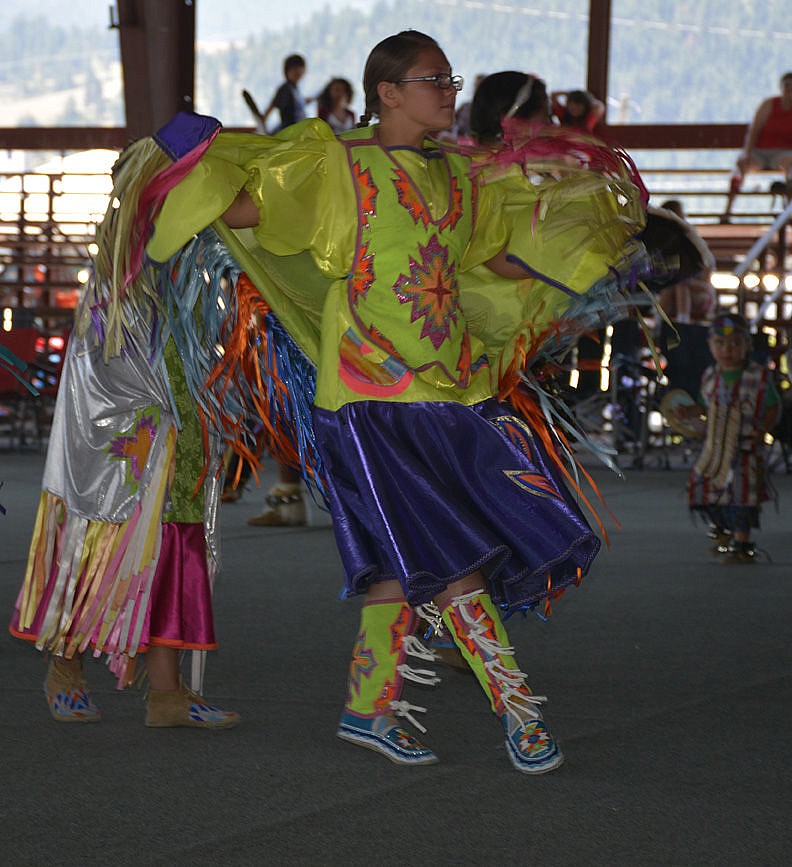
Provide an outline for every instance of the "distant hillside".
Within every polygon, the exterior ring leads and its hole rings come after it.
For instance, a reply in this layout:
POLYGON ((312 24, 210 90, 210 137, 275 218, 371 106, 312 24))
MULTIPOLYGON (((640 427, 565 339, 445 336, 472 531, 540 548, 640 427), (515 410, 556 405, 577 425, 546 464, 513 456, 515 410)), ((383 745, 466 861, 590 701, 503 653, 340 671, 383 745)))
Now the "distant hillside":
POLYGON ((117 34, 106 27, 82 27, 53 25, 48 18, 17 18, 0 33, 0 124, 14 126, 49 125, 114 125, 123 123, 123 99, 117 34))
POLYGON ((257 34, 263 31, 279 31, 297 24, 297 16, 305 21, 313 14, 331 6, 337 12, 347 8, 355 8, 361 12, 371 8, 371 0, 324 0, 300 0, 287 3, 271 2, 263 3, 259 0, 234 0, 230 3, 223 0, 197 0, 197 25, 199 38, 212 42, 219 40, 244 41, 251 34, 257 34))
POLYGON ((70 0, 53 4, 52 0, 4 0, 0 5, 0 30, 5 30, 18 18, 30 19, 48 18, 51 23, 67 27, 73 26, 105 24, 109 21, 108 7, 116 4, 110 0, 103 2, 96 0, 70 0))
MULTIPOLYGON (((453 65, 471 84, 475 75, 506 68, 524 69, 542 75, 553 90, 584 86, 587 22, 585 0, 525 0, 510 7, 505 1, 469 3, 459 0, 383 0, 367 5, 367 12, 319 10, 305 23, 279 31, 267 30, 267 6, 259 0, 235 0, 224 5, 198 1, 199 24, 204 37, 238 27, 237 16, 246 16, 249 35, 232 48, 215 41, 198 51, 196 108, 219 117, 228 125, 249 124, 250 118, 239 93, 246 87, 265 105, 280 80, 283 56, 298 50, 306 55, 309 66, 302 90, 314 95, 332 75, 349 77, 356 89, 356 109, 362 108, 359 90, 364 59, 370 47, 387 34, 412 26, 437 36, 453 65), (225 9, 226 29, 216 17, 225 9)), ((620 0, 613 28, 609 114, 614 119, 620 106, 628 122, 746 122, 761 98, 776 91, 779 74, 792 66, 792 22, 789 17, 789 0, 704 0, 620 0)), ((121 124, 122 106, 117 34, 106 26, 107 3, 91 0, 88 21, 97 22, 97 6, 104 7, 102 22, 80 27, 55 23, 53 17, 9 19, 9 7, 19 9, 19 0, 7 0, 0 7, 0 125, 67 123, 72 124, 121 124)), ((25 16, 53 6, 48 1, 24 0, 25 16)), ((87 0, 71 0, 69 8, 85 10, 87 0)), ((459 98, 470 99, 469 84, 459 98)))
MULTIPOLYGON (((329 5, 339 9, 346 7, 365 9, 371 5, 370 0, 301 0, 292 0, 288 3, 269 2, 260 0, 195 0, 198 29, 207 40, 244 41, 249 33, 282 29, 295 23, 295 15, 305 18, 329 5)), ((6 29, 16 18, 48 18, 52 24, 68 28, 74 26, 107 26, 110 19, 109 7, 117 5, 113 0, 71 0, 54 3, 50 0, 4 0, 0 5, 0 30, 6 29)))

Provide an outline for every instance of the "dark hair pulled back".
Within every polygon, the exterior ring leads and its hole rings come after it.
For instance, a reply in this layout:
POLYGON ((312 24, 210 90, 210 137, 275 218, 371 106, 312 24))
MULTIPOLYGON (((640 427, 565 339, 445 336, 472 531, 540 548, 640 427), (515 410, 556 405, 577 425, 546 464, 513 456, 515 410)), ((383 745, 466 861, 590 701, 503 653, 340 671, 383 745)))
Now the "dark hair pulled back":
POLYGON ((439 48, 438 43, 431 37, 416 30, 406 30, 388 37, 374 47, 367 58, 363 76, 363 86, 365 102, 364 113, 361 117, 359 126, 366 126, 373 116, 380 116, 381 106, 377 88, 380 82, 393 82, 403 78, 408 69, 415 64, 421 52, 429 48, 439 48))
POLYGON ((501 119, 512 109, 520 91, 526 84, 531 83, 530 92, 514 111, 513 117, 528 119, 538 117, 547 118, 549 111, 549 101, 545 83, 542 79, 522 72, 512 71, 504 71, 485 76, 476 89, 471 107, 470 122, 470 130, 481 143, 495 142, 500 139, 502 132, 501 119))

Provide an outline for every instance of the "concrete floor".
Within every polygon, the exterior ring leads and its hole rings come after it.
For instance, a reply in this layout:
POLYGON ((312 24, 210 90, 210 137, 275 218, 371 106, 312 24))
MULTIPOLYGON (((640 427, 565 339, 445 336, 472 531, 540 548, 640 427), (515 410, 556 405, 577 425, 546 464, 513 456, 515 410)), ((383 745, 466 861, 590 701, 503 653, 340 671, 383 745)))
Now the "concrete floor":
MULTIPOLYGON (((755 566, 725 566, 708 557, 704 530, 691 523, 684 504, 685 469, 629 471, 626 480, 594 470, 610 507, 621 522, 587 580, 557 603, 551 620, 510 620, 510 635, 535 691, 550 696, 545 715, 563 746, 567 762, 556 772, 536 779, 519 774, 508 763, 499 726, 471 676, 444 668, 442 685, 421 693, 419 703, 429 707, 425 740, 442 759, 435 767, 402 768, 333 736, 345 693, 346 670, 360 603, 337 601, 342 576, 331 530, 322 520, 304 529, 260 529, 245 524, 263 505, 263 491, 253 490, 223 512, 224 565, 216 590, 216 626, 223 647, 208 660, 205 694, 216 703, 242 712, 243 725, 223 733, 144 729, 141 694, 116 692, 110 674, 93 662, 88 673, 104 719, 96 726, 63 726, 50 720, 41 690, 45 663, 31 648, 9 636, 0 645, 0 671, 6 692, 0 715, 3 741, 0 813, 2 863, 14 866, 102 863, 115 865, 477 865, 789 865, 792 854, 790 761, 792 694, 792 536, 789 531, 792 476, 776 475, 781 511, 767 506, 759 542, 773 557, 755 566)), ((44 458, 35 453, 2 453, 0 498, 9 513, 0 519, 2 609, 9 618, 24 568, 44 458)))

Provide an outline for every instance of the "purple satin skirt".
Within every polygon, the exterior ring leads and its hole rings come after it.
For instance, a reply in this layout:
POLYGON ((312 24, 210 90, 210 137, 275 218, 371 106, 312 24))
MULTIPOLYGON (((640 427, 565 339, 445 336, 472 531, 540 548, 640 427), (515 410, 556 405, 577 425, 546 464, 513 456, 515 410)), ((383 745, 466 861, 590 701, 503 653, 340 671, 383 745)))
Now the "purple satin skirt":
POLYGON ((491 399, 471 408, 452 402, 404 404, 372 401, 349 404, 335 412, 314 408, 315 435, 325 469, 333 525, 345 572, 345 597, 362 593, 374 582, 398 578, 410 604, 425 604, 451 583, 481 568, 496 602, 509 609, 535 605, 547 596, 554 597, 587 572, 601 544, 587 523, 536 436, 510 406, 491 399))

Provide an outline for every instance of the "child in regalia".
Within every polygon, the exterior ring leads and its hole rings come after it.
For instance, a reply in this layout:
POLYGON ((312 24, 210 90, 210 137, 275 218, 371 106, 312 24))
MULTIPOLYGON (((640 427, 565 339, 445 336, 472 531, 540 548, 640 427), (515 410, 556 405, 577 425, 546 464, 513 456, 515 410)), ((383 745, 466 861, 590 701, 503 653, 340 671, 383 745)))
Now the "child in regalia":
POLYGON ((705 515, 711 526, 711 535, 714 540, 713 552, 729 563, 751 563, 758 554, 750 533, 759 526, 761 504, 771 498, 765 456, 765 435, 773 430, 780 417, 781 405, 769 368, 750 359, 751 335, 746 319, 736 313, 717 316, 709 327, 708 345, 715 362, 703 374, 698 404, 691 407, 679 407, 675 410, 681 417, 706 416, 706 431, 703 446, 690 475, 688 490, 690 509, 705 515))

